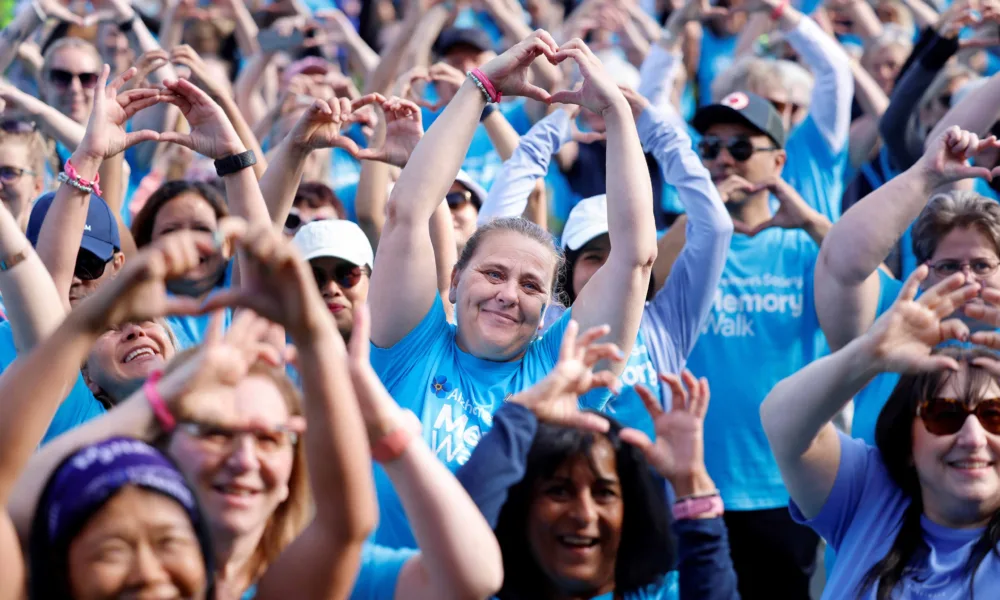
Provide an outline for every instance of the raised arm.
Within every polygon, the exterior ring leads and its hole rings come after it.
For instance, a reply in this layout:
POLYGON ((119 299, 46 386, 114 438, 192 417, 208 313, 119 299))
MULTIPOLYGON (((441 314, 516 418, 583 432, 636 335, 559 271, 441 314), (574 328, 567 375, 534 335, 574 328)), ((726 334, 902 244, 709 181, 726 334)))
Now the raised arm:
POLYGON ((0 31, 0 73, 5 72, 16 57, 19 46, 27 40, 47 19, 52 18, 74 25, 82 25, 82 19, 67 8, 57 0, 35 0, 21 3, 21 10, 9 24, 0 31))
POLYGON ((20 108, 33 118, 42 132, 68 148, 76 148, 82 141, 86 128, 55 108, 46 104, 41 100, 15 87, 6 81, 0 81, 0 97, 9 108, 20 108))
MULTIPOLYGON (((418 434, 414 436, 400 455, 383 466, 401 500, 406 514, 412 526, 420 553, 405 564, 397 581, 395 597, 419 600, 435 600, 439 598, 487 598, 498 592, 503 578, 502 557, 491 527, 456 478, 434 455, 418 434)), ((370 346, 369 340, 370 316, 365 307, 357 313, 350 344, 350 366, 353 383, 361 405, 370 444, 374 445, 398 428, 412 428, 418 425, 413 414, 401 409, 384 388, 371 366, 369 358, 370 346)))
MULTIPOLYGON (((388 203, 388 216, 379 246, 369 294, 373 317, 372 342, 380 347, 390 347, 403 338, 430 310, 437 293, 436 272, 428 222, 455 179, 478 124, 485 103, 485 96, 472 81, 467 80, 415 149, 394 188, 388 203)), ((529 95, 546 102, 549 94, 526 83, 526 70, 539 55, 554 56, 555 44, 546 32, 539 31, 482 67, 482 71, 500 92, 507 95, 529 95)))
POLYGON ((925 206, 933 190, 946 183, 972 177, 988 175, 988 169, 966 166, 965 161, 983 149, 999 146, 994 139, 981 141, 975 134, 952 128, 932 142, 926 154, 911 168, 859 201, 829 231, 817 259, 815 279, 815 299, 818 319, 832 349, 841 348, 868 329, 875 319, 878 306, 880 285, 877 269, 903 234, 925 206))
POLYGON ((922 265, 908 279, 896 302, 889 311, 880 317, 871 330, 838 351, 813 363, 777 384, 761 405, 761 420, 784 481, 791 496, 806 518, 812 518, 820 512, 833 488, 840 460, 840 447, 836 430, 831 420, 874 376, 882 372, 910 373, 915 372, 959 368, 953 358, 932 355, 933 348, 947 339, 965 339, 969 329, 957 319, 941 320, 979 292, 979 284, 964 285, 964 276, 952 276, 924 293, 918 301, 914 300, 921 282, 927 277, 928 267, 922 265))
MULTIPOLYGON (((131 68, 106 87, 110 69, 106 64, 98 81, 98 88, 85 135, 69 161, 83 180, 93 181, 103 160, 116 155, 139 142, 159 139, 157 132, 145 130, 125 133, 125 122, 139 111, 159 102, 160 91, 152 89, 135 89, 118 94, 118 90, 135 75, 136 70, 131 68)), ((60 299, 68 309, 70 291, 77 257, 86 222, 90 193, 64 182, 58 190, 41 228, 37 246, 38 253, 53 279, 60 299)))
MULTIPOLYGON (((607 135, 607 193, 608 221, 611 249, 607 260, 582 290, 573 305, 573 315, 583 329, 607 323, 612 328, 609 339, 628 353, 636 340, 652 268, 657 252, 655 227, 652 208, 652 188, 641 145, 629 103, 598 60, 584 43, 577 39, 563 45, 557 55, 558 59, 572 58, 579 67, 584 79, 581 89, 574 91, 563 91, 553 95, 553 101, 577 104, 604 117, 607 135)), ((625 362, 616 362, 609 366, 618 374, 625 367, 625 362)))

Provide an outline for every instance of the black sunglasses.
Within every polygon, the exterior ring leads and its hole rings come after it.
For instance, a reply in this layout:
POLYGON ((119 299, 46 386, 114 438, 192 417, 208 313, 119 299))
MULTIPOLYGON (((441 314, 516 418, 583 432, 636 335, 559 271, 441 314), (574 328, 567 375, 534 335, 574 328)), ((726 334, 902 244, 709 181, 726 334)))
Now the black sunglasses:
POLYGON ((451 207, 456 207, 468 202, 472 202, 473 195, 471 191, 465 190, 461 191, 451 192, 446 195, 446 200, 450 208, 451 207))
POLYGON ((49 72, 49 78, 52 83, 61 88, 69 88, 74 78, 79 79, 81 86, 85 89, 92 89, 96 87, 98 79, 98 74, 93 72, 75 73, 60 69, 51 69, 49 72))
POLYGON ((287 234, 294 235, 300 228, 309 223, 316 221, 326 220, 322 218, 313 219, 312 221, 306 221, 296 212, 290 212, 286 218, 286 221, 284 227, 287 234))
POLYGON ((755 147, 750 139, 744 136, 739 136, 726 141, 714 136, 706 136, 699 142, 698 147, 700 156, 706 160, 715 160, 720 154, 724 147, 734 159, 739 162, 743 162, 747 160, 757 151, 772 151, 780 149, 775 146, 759 147, 755 147))
POLYGON ((0 129, 6 133, 23 134, 31 133, 37 131, 37 124, 32 121, 17 119, 4 119, 0 121, 0 129))
POLYGON ((17 181, 21 176, 26 174, 31 175, 36 175, 35 171, 23 168, 8 166, 0 166, 0 182, 7 184, 11 184, 17 181))
POLYGON ((91 281, 100 278, 104 273, 107 265, 114 258, 105 261, 88 250, 80 249, 76 262, 74 273, 77 278, 83 281, 91 281))
MULTIPOLYGON (((334 269, 332 280, 341 290, 351 289, 360 282, 362 275, 367 273, 368 269, 348 263, 338 263, 334 269)), ((312 265, 312 271, 318 287, 321 289, 325 288, 331 280, 328 271, 312 265)))

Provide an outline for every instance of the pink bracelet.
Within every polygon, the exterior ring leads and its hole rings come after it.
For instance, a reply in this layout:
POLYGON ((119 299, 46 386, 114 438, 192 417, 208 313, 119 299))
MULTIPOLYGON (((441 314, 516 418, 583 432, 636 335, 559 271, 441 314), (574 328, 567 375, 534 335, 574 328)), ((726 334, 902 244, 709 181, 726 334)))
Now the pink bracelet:
POLYGON ((721 516, 724 512, 724 505, 720 497, 717 493, 713 495, 702 497, 681 499, 676 502, 673 507, 673 515, 675 520, 690 519, 698 517, 711 518, 715 518, 721 516))
POLYGON ((63 169, 70 181, 74 181, 84 188, 91 188, 96 195, 100 197, 103 197, 102 191, 99 185, 100 178, 99 173, 95 175, 95 179, 91 182, 80 177, 74 166, 67 160, 63 169))
POLYGON ((163 376, 163 371, 155 371, 148 376, 143 386, 143 391, 154 414, 162 430, 166 433, 171 433, 176 426, 176 420, 167 407, 165 402, 157 389, 156 385, 163 376))
POLYGON ((490 80, 480 69, 476 68, 471 71, 471 73, 484 87, 491 102, 498 103, 502 100, 502 95, 494 86, 490 80))

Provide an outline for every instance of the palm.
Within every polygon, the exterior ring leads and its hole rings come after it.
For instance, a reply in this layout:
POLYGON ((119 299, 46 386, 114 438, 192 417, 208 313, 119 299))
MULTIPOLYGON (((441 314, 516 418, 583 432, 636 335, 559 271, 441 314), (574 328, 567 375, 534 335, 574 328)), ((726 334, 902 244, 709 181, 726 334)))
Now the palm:
POLYGON ((873 335, 876 345, 876 355, 881 356, 890 371, 907 373, 918 370, 923 359, 930 355, 934 347, 944 340, 939 321, 932 311, 913 301, 906 301, 897 305, 881 326, 873 329, 873 335))
POLYGON ((703 463, 702 420, 689 412, 685 411, 672 411, 660 414, 653 423, 656 436, 655 443, 647 454, 647 459, 656 470, 669 480, 680 474, 691 472, 692 468, 703 463))
POLYGON ((423 130, 420 121, 407 118, 397 118, 388 122, 386 126, 386 139, 383 149, 388 163, 396 165, 405 165, 416 146, 422 138, 423 130))
POLYGON ((342 147, 345 142, 345 138, 341 135, 342 125, 339 121, 325 120, 318 122, 312 122, 307 130, 303 141, 309 147, 315 149, 338 147, 342 147))
POLYGON ((191 127, 190 139, 192 149, 205 156, 213 158, 220 158, 230 153, 222 148, 218 141, 227 137, 227 128, 222 125, 230 123, 224 114, 219 115, 213 107, 201 105, 195 105, 189 113, 185 115, 191 127))

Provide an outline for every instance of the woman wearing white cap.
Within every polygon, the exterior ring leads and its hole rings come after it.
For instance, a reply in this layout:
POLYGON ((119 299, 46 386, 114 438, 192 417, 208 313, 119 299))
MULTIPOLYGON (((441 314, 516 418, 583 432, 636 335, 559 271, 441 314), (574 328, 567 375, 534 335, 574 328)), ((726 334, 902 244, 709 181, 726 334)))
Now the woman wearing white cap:
MULTIPOLYGON (((609 340, 628 350, 635 340, 656 249, 651 187, 629 105, 599 61, 581 41, 574 40, 558 48, 548 33, 540 30, 472 74, 416 148, 394 188, 371 286, 373 365, 395 399, 416 413, 424 424, 424 437, 438 457, 453 470, 466 461, 484 431, 492 427, 492 415, 509 395, 541 379, 556 364, 560 338, 569 318, 553 327, 553 335, 535 339, 545 310, 550 303, 560 257, 550 235, 538 226, 521 218, 496 220, 478 230, 469 240, 453 272, 449 296, 456 306, 456 326, 448 325, 437 290, 428 220, 454 181, 487 100, 496 101, 501 94, 526 96, 543 101, 578 104, 603 115, 608 124, 610 215, 609 230, 616 243, 606 266, 595 277, 595 283, 582 292, 573 315, 583 329, 608 323, 609 340), (525 81, 531 63, 543 54, 551 63, 573 58, 585 78, 581 90, 551 95, 525 81)), ((398 501, 381 471, 376 472, 382 518, 376 541, 393 546, 412 546, 414 541, 398 501)), ((620 372, 625 362, 609 361, 601 367, 620 372)))

